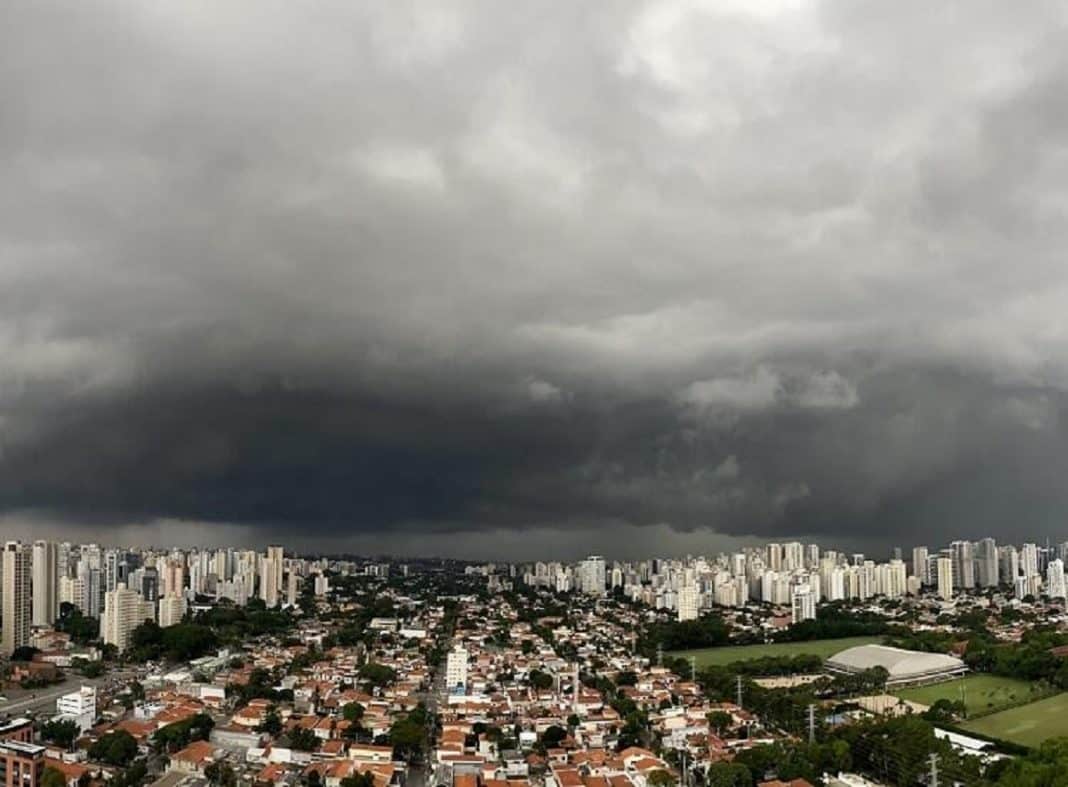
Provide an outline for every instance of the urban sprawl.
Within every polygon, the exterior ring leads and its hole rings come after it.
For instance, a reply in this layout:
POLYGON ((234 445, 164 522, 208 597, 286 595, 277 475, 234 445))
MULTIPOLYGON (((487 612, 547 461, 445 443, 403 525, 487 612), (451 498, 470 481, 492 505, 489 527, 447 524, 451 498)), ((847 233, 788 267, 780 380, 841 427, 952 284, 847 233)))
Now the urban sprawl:
POLYGON ((489 563, 295 554, 279 544, 261 550, 122 548, 44 541, 5 543, 0 568, 3 685, 0 701, 0 784, 4 787, 175 787, 285 784, 296 787, 771 787, 903 785, 1054 785, 1068 772, 1068 632, 1064 567, 1068 545, 1005 545, 986 538, 894 552, 879 560, 795 541, 711 556, 619 562, 593 555, 578 562, 489 563))

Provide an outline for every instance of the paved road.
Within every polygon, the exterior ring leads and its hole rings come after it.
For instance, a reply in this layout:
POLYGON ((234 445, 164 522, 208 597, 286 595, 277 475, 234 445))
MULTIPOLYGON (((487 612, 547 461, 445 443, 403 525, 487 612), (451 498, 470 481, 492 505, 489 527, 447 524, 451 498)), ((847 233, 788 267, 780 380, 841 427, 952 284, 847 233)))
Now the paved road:
POLYGON ((63 683, 51 687, 23 692, 0 705, 0 716, 7 715, 14 716, 33 712, 48 715, 54 713, 57 698, 65 694, 77 691, 82 686, 91 686, 99 689, 110 681, 124 683, 133 679, 133 674, 125 669, 95 678, 88 678, 71 673, 63 683))
POLYGON ((57 686, 34 690, 32 696, 28 695, 15 698, 8 702, 0 704, 0 714, 9 714, 13 716, 31 711, 54 711, 57 698, 65 694, 75 691, 82 685, 89 685, 96 686, 101 682, 101 678, 93 679, 82 678, 78 680, 68 680, 57 686))

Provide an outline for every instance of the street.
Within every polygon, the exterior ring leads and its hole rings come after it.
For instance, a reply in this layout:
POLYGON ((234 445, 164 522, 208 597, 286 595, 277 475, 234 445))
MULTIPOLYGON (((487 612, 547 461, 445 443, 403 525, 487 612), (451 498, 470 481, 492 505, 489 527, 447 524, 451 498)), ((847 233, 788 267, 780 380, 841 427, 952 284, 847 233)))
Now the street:
POLYGON ((50 717, 55 711, 57 698, 65 694, 77 691, 80 686, 90 686, 99 689, 109 683, 123 683, 134 674, 126 671, 120 671, 89 679, 73 673, 68 673, 67 678, 63 683, 41 689, 27 690, 16 689, 9 692, 16 695, 0 705, 0 716, 9 716, 24 715, 31 712, 50 717))

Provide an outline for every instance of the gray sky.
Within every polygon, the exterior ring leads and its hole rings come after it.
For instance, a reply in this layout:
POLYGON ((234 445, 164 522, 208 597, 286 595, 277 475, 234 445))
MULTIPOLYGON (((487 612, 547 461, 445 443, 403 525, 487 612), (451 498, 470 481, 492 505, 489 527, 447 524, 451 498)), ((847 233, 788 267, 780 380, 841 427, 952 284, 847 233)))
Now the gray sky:
POLYGON ((563 556, 595 548, 608 554, 677 553, 793 536, 875 548, 960 537, 1067 538, 1068 265, 1063 261, 1068 231, 1068 21, 1064 4, 761 1, 673 2, 125 2, 65 3, 13 0, 0 13, 0 525, 9 532, 200 543, 281 536, 296 546, 504 557, 563 556))

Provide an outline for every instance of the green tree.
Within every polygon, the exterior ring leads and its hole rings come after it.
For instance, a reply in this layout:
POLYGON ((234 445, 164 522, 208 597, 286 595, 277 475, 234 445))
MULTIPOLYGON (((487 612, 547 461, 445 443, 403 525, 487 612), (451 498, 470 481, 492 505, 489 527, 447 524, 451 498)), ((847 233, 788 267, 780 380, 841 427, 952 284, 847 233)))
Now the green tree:
POLYGON ((707 718, 712 729, 720 736, 733 725, 733 717, 728 712, 717 710, 707 714, 707 718))
POLYGON ((88 751, 89 757, 93 760, 120 767, 126 766, 136 757, 138 749, 137 743, 131 734, 123 730, 117 730, 106 734, 93 743, 88 751))
POLYGON ((364 772, 357 772, 350 776, 341 779, 340 783, 340 787, 374 787, 374 778, 370 773, 364 772))
POLYGON ((348 721, 353 722, 358 722, 364 717, 365 709, 363 705, 357 702, 352 702, 345 705, 342 710, 343 718, 348 721))
POLYGON ((282 719, 275 707, 271 705, 265 715, 264 720, 260 726, 259 731, 268 733, 273 736, 278 735, 282 729, 282 719))
POLYGON ((32 660, 35 655, 40 652, 39 649, 28 645, 24 645, 15 648, 10 657, 11 661, 27 662, 32 660))
POLYGON ((716 762, 709 767, 706 780, 707 787, 752 787, 753 779, 749 769, 745 765, 738 763, 716 762))
POLYGON ((551 725, 542 733, 541 740, 547 748, 555 748, 566 738, 568 734, 566 729, 558 725, 551 725))
POLYGON ((66 780, 64 774, 54 767, 46 767, 42 775, 40 783, 40 787, 66 787, 66 780))
POLYGON ((237 776, 232 766, 225 762, 214 762, 205 767, 204 774, 210 784, 216 787, 236 787, 237 781, 237 776))
POLYGON ((297 727, 288 734, 291 748, 300 751, 310 752, 315 750, 318 746, 319 740, 312 730, 297 727))
POLYGON ((103 663, 99 661, 83 661, 81 665, 81 673, 84 677, 91 678, 97 678, 104 674, 105 670, 105 667, 103 663))
POLYGON ((396 679, 396 672, 390 667, 372 662, 369 662, 361 667, 359 671, 359 675, 361 679, 376 687, 384 687, 393 683, 396 679))
POLYGON ((214 721, 209 714, 199 713, 188 718, 165 726, 157 730, 152 737, 158 751, 172 752, 181 750, 194 741, 201 740, 208 740, 214 725, 214 721))
POLYGON ((418 757, 422 752, 423 744, 427 734, 427 726, 430 719, 424 707, 420 705, 416 709, 394 722, 390 729, 388 737, 390 745, 394 747, 395 756, 401 759, 412 760, 418 757))
POLYGON ((80 727, 75 721, 67 719, 58 719, 45 722, 41 727, 40 732, 43 739, 69 750, 80 735, 80 727))
POLYGON ((675 787, 676 781, 674 777, 667 771, 662 769, 652 771, 645 779, 649 787, 675 787))
POLYGON ((528 673, 528 682, 531 687, 537 690, 545 690, 551 688, 554 683, 552 676, 539 670, 533 669, 528 673))

